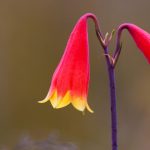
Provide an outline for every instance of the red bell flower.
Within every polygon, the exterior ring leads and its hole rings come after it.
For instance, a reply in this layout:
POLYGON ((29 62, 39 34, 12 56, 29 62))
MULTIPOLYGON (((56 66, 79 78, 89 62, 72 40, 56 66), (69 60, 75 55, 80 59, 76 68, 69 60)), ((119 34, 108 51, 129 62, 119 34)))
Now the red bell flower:
POLYGON ((76 109, 80 111, 84 111, 86 107, 88 111, 93 112, 89 106, 87 102, 87 98, 89 82, 89 70, 90 72, 89 55, 88 34, 87 18, 95 18, 94 14, 88 13, 87 13, 80 18, 76 24, 70 36, 66 46, 65 51, 53 75, 50 88, 48 93, 45 99, 41 101, 38 102, 41 103, 46 103, 44 102, 50 101, 54 109, 55 108, 61 108, 66 106, 71 103, 76 109))
POLYGON ((123 24, 119 27, 118 31, 122 31, 122 29, 126 28, 129 32, 134 40, 137 46, 143 53, 147 59, 150 64, 150 34, 139 27, 133 24, 129 23, 125 23, 123 24))

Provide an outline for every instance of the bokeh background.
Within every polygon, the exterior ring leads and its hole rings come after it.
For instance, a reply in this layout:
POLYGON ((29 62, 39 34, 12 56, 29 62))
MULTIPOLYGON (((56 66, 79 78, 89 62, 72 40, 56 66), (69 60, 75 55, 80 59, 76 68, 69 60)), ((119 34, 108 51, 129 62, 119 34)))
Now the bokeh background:
MULTIPOLYGON (((52 109, 49 103, 42 104, 38 104, 37 101, 42 99, 46 96, 51 78, 54 71, 64 50, 68 37, 74 25, 79 17, 86 12, 92 12, 98 17, 103 33, 110 32, 120 24, 126 22, 131 22, 136 24, 149 32, 150 32, 150 24, 149 11, 150 1, 148 0, 95 0, 91 1, 79 0, 1 0, 0 3, 0 147, 7 147, 12 149, 23 135, 27 134, 33 139, 38 140, 42 140, 47 138, 50 133, 57 132, 63 141, 73 142, 77 146, 79 150, 111 150, 110 121, 110 108, 108 88, 107 71, 102 49, 95 35, 93 22, 89 21, 90 60, 91 62, 91 76, 88 100, 95 113, 90 115, 87 111, 85 115, 75 110, 71 105, 63 109, 57 110, 52 109)), ((118 127, 119 149, 126 150, 146 150, 150 149, 150 108, 150 66, 138 49, 128 33, 125 31, 122 38, 123 44, 123 49, 118 63, 116 69, 117 97, 118 123, 118 127)), ((109 48, 113 50, 115 46, 115 38, 109 48)))

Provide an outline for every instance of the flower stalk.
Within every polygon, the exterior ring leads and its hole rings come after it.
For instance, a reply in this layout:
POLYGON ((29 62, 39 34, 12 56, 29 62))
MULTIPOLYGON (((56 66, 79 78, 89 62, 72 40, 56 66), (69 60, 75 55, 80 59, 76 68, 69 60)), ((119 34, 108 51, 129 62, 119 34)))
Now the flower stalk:
POLYGON ((104 49, 104 53, 106 61, 107 68, 108 74, 109 83, 110 97, 110 102, 111 118, 111 134, 112 146, 112 150, 116 150, 118 149, 117 134, 117 117, 116 102, 116 91, 115 76, 115 65, 116 63, 114 62, 114 58, 113 57, 109 55, 108 50, 108 45, 106 45, 104 49), (114 63, 112 63, 113 61, 114 63))
MULTIPOLYGON (((106 56, 107 67, 109 82, 110 98, 111 115, 111 126, 112 142, 112 150, 116 150, 118 149, 117 145, 118 147, 117 140, 117 117, 116 102, 116 92, 115 77, 115 68, 113 64, 111 62, 110 57, 109 59, 108 55, 104 55, 106 56)), ((104 53, 107 54, 108 54, 108 48, 107 46, 104 50, 104 53)))
POLYGON ((109 76, 109 80, 110 94, 111 111, 111 122, 112 138, 112 150, 117 150, 117 144, 118 146, 117 141, 117 117, 116 102, 116 92, 115 77, 115 72, 114 68, 111 64, 111 63, 107 61, 107 67, 109 76))

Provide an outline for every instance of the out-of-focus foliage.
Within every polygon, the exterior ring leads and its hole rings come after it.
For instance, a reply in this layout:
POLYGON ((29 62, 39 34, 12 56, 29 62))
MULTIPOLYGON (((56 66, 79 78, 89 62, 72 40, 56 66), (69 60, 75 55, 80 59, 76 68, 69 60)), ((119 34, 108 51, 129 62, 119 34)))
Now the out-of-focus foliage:
MULTIPOLYGON (((14 146, 13 150, 77 150, 77 146, 70 142, 64 142, 60 141, 56 135, 52 134, 50 135, 49 135, 47 139, 43 140, 34 140, 29 136, 27 135, 22 137, 18 143, 14 146)), ((11 149, 5 147, 0 150, 9 150, 11 149)))

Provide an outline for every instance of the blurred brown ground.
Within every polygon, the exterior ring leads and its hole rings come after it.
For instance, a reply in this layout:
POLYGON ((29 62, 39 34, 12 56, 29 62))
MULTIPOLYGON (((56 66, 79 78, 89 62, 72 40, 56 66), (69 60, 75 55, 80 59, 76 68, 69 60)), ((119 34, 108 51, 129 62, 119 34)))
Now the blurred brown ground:
MULTIPOLYGON (((58 110, 53 110, 49 103, 41 105, 36 101, 43 99, 47 93, 51 77, 56 66, 62 54, 66 44, 68 36, 77 20, 80 16, 86 12, 92 12, 97 15, 103 32, 110 32, 120 24, 124 22, 132 22, 150 32, 149 8, 150 4, 150 0, 95 0, 91 1, 71 0, 1 0, 0 3, 0 146, 4 146, 13 147, 21 136, 27 133, 34 139, 44 139, 54 130, 58 132, 65 141, 71 141, 77 145, 82 150, 109 150, 111 145, 110 130, 110 112, 107 77, 106 67, 103 52, 95 35, 93 23, 89 22, 89 33, 91 65, 91 77, 88 101, 95 112, 93 115, 87 112, 85 116, 78 112, 71 106, 58 110)), ((117 85, 117 104, 118 108, 119 148, 122 150, 146 150, 150 149, 150 108, 150 95, 149 91, 150 87, 150 67, 127 32, 124 32, 122 39, 123 43, 123 49, 116 69, 117 85)), ((111 44, 110 49, 113 50, 115 44, 111 44)))

